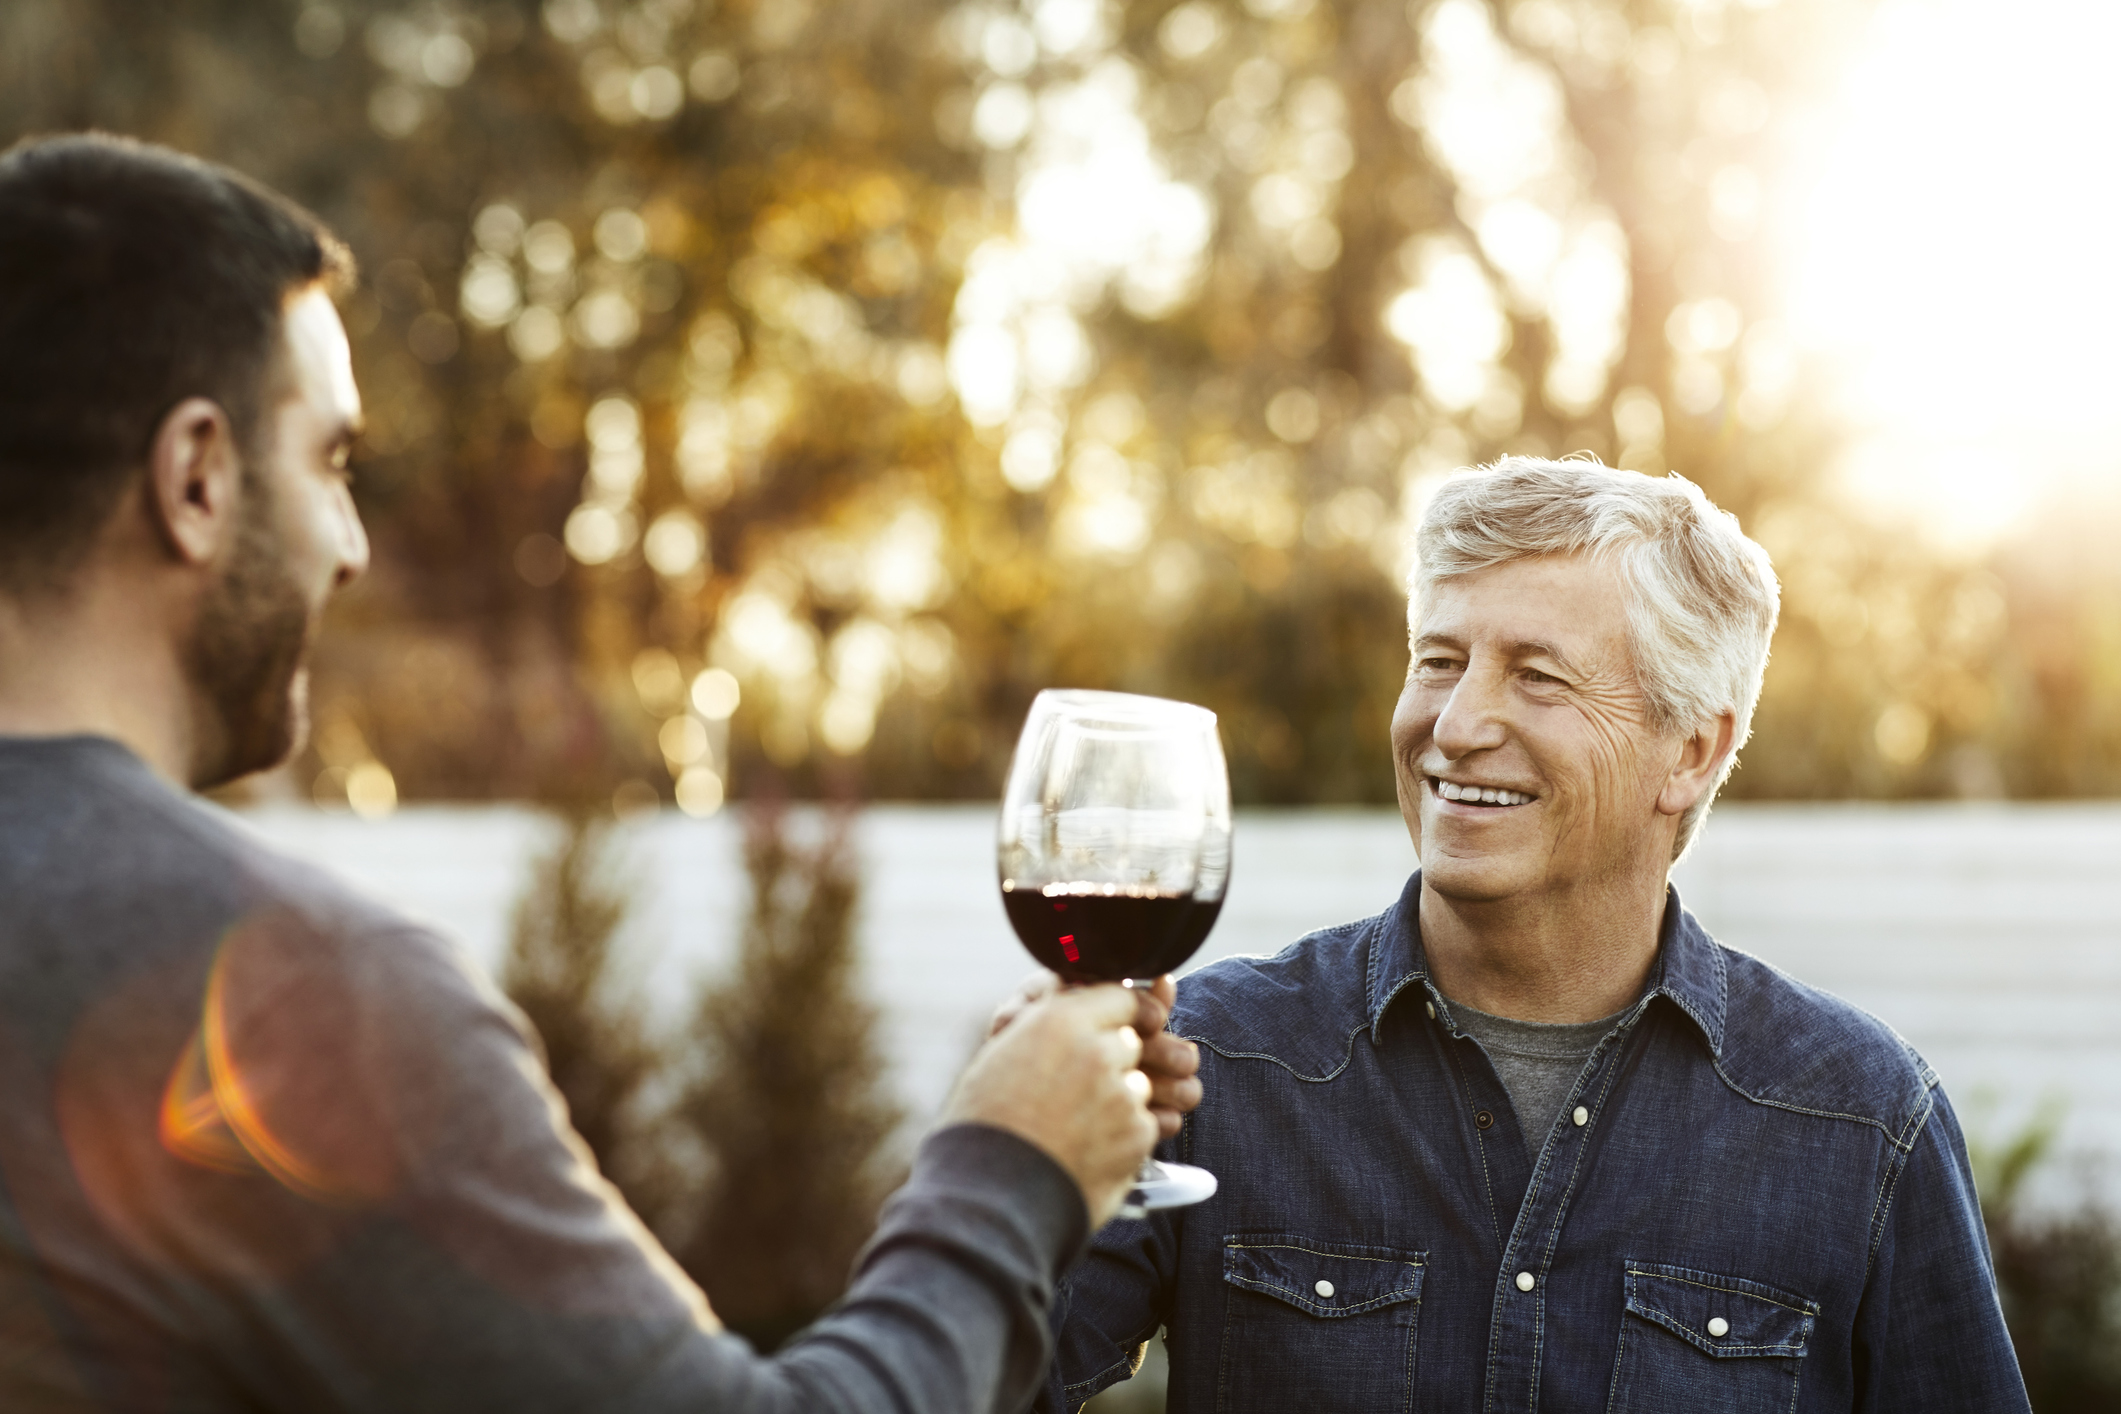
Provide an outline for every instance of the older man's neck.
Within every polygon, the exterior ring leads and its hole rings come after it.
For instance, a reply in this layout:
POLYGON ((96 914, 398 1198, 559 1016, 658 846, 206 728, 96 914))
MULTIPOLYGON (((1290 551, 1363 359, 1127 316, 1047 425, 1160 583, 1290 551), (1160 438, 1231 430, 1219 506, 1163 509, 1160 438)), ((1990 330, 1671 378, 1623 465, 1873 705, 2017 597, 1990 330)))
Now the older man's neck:
POLYGON ((1622 1010, 1639 997, 1654 964, 1665 903, 1664 879, 1661 873, 1630 881, 1609 880, 1567 898, 1537 897, 1479 901, 1445 898, 1425 885, 1419 902, 1422 940, 1432 980, 1448 998, 1489 1014, 1536 1022, 1565 1023, 1597 1020, 1622 1010))

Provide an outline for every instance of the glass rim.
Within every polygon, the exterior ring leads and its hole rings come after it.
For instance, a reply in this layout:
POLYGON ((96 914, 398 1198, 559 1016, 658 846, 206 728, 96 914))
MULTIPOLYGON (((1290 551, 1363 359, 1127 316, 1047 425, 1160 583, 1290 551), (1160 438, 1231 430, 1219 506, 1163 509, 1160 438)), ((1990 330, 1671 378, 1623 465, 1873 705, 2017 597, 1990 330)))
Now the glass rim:
POLYGON ((1026 719, 1045 710, 1079 708, 1107 713, 1120 720, 1116 724, 1166 725, 1188 721, 1214 729, 1217 724, 1216 714, 1206 707, 1176 699, 1105 690, 1066 688, 1049 688, 1040 691, 1034 699, 1026 719))

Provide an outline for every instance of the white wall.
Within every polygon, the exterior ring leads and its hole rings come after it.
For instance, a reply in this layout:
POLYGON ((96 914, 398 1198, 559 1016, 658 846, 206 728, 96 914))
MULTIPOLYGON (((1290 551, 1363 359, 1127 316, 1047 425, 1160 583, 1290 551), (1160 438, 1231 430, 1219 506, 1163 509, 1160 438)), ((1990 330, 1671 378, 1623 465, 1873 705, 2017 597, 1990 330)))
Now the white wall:
MULTIPOLYGON (((2047 1196, 2063 1202, 2092 1165, 2108 1165, 2100 1184, 2115 1193, 2121 1138, 2121 806, 1737 806, 1721 807, 1675 878, 1688 905, 1717 936, 1873 1011, 1910 1039, 1942 1074, 1971 1130, 2005 1135, 2050 1094, 2068 1101, 2063 1141, 2075 1165, 2049 1175, 2047 1196)), ((991 808, 878 805, 863 814, 857 838, 865 869, 859 928, 869 991, 882 1010, 894 1082, 917 1114, 933 1113, 993 1003, 1032 967, 1009 933, 994 884, 991 808)), ((489 967, 504 951, 510 906, 549 827, 520 807, 413 807, 380 822, 277 807, 244 817, 280 848, 333 865, 395 905, 439 923, 489 967)), ((1310 929, 1365 916, 1388 906, 1415 862, 1400 819, 1389 811, 1241 812, 1232 887, 1221 921, 1199 959, 1275 950, 1310 929)), ((665 1022, 678 1019, 695 983, 730 957, 746 900, 736 817, 696 821, 668 813, 632 827, 626 840, 639 890, 626 953, 647 997, 665 1022)))

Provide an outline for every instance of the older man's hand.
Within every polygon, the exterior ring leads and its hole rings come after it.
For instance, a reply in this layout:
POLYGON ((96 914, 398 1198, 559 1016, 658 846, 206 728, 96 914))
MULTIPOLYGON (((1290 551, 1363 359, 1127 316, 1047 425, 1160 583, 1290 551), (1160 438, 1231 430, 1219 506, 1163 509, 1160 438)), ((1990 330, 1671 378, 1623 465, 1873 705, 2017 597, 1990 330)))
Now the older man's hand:
MULTIPOLYGON (((1199 1105, 1204 1094, 1198 1077, 1199 1057, 1196 1044, 1170 1034, 1164 1029, 1175 998, 1175 981, 1168 974, 1157 979, 1153 986, 1132 988, 1137 1004, 1133 1025, 1144 1041, 1139 1067, 1150 1081, 1149 1108, 1157 1119, 1161 1138, 1171 1138, 1179 1132, 1184 1115, 1199 1105)), ((999 1035, 1025 1007, 1067 988, 1054 973, 1042 969, 1026 978, 1019 991, 996 1008, 988 1035, 999 1035)))

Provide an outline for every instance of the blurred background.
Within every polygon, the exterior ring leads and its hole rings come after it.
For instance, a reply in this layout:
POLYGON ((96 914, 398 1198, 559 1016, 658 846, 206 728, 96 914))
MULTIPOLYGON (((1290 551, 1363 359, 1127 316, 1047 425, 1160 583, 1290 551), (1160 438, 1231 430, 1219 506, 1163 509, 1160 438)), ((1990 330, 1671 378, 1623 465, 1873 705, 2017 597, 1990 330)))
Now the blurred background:
MULTIPOLYGON (((233 802, 282 844, 330 858, 464 934, 538 1021, 579 1121, 610 1171, 736 1320, 770 1343, 831 1297, 891 1168, 994 995, 967 985, 945 1018, 892 999, 889 919, 928 918, 918 945, 1017 963, 989 896, 981 806, 857 814, 856 802, 992 802, 1027 701, 1046 685, 1110 687, 1198 700, 1220 713, 1238 800, 1290 859, 1327 840, 1341 894, 1259 881, 1210 948, 1263 946, 1382 907, 1412 861, 1390 806, 1386 724, 1403 675, 1407 533, 1441 476, 1506 453, 1572 453, 1695 479, 1773 553, 1786 597, 1755 733, 1698 862, 1710 927, 1876 1009, 1930 1053, 1958 1094, 1993 1093, 1991 1203, 2042 1189, 2019 1178, 2115 1149, 2121 1107, 2085 1118, 2121 1076, 2121 902, 2109 842, 2121 793, 2121 268, 2111 251, 2121 12, 2092 0, 733 0, 10 0, 0 8, 0 137, 96 126, 227 161, 308 203, 351 242, 365 273, 345 312, 372 421, 356 481, 375 569, 335 607, 317 661, 312 745, 233 802), (767 1202, 812 1203, 820 1253, 791 1288, 735 1255, 767 1202), (740 1177, 778 1144, 823 1144, 859 1182, 803 1198, 740 1177), (798 1076, 799 1134, 760 1119, 764 1076, 798 1076), (925 875, 887 836, 971 856, 967 878, 925 875), (878 872, 976 894, 945 918, 878 872), (832 1015, 844 1044, 791 1063, 806 1016, 832 1015)), ((2093 1177, 1992 1217, 2038 1408, 2121 1408, 2121 1259, 2093 1177)))

